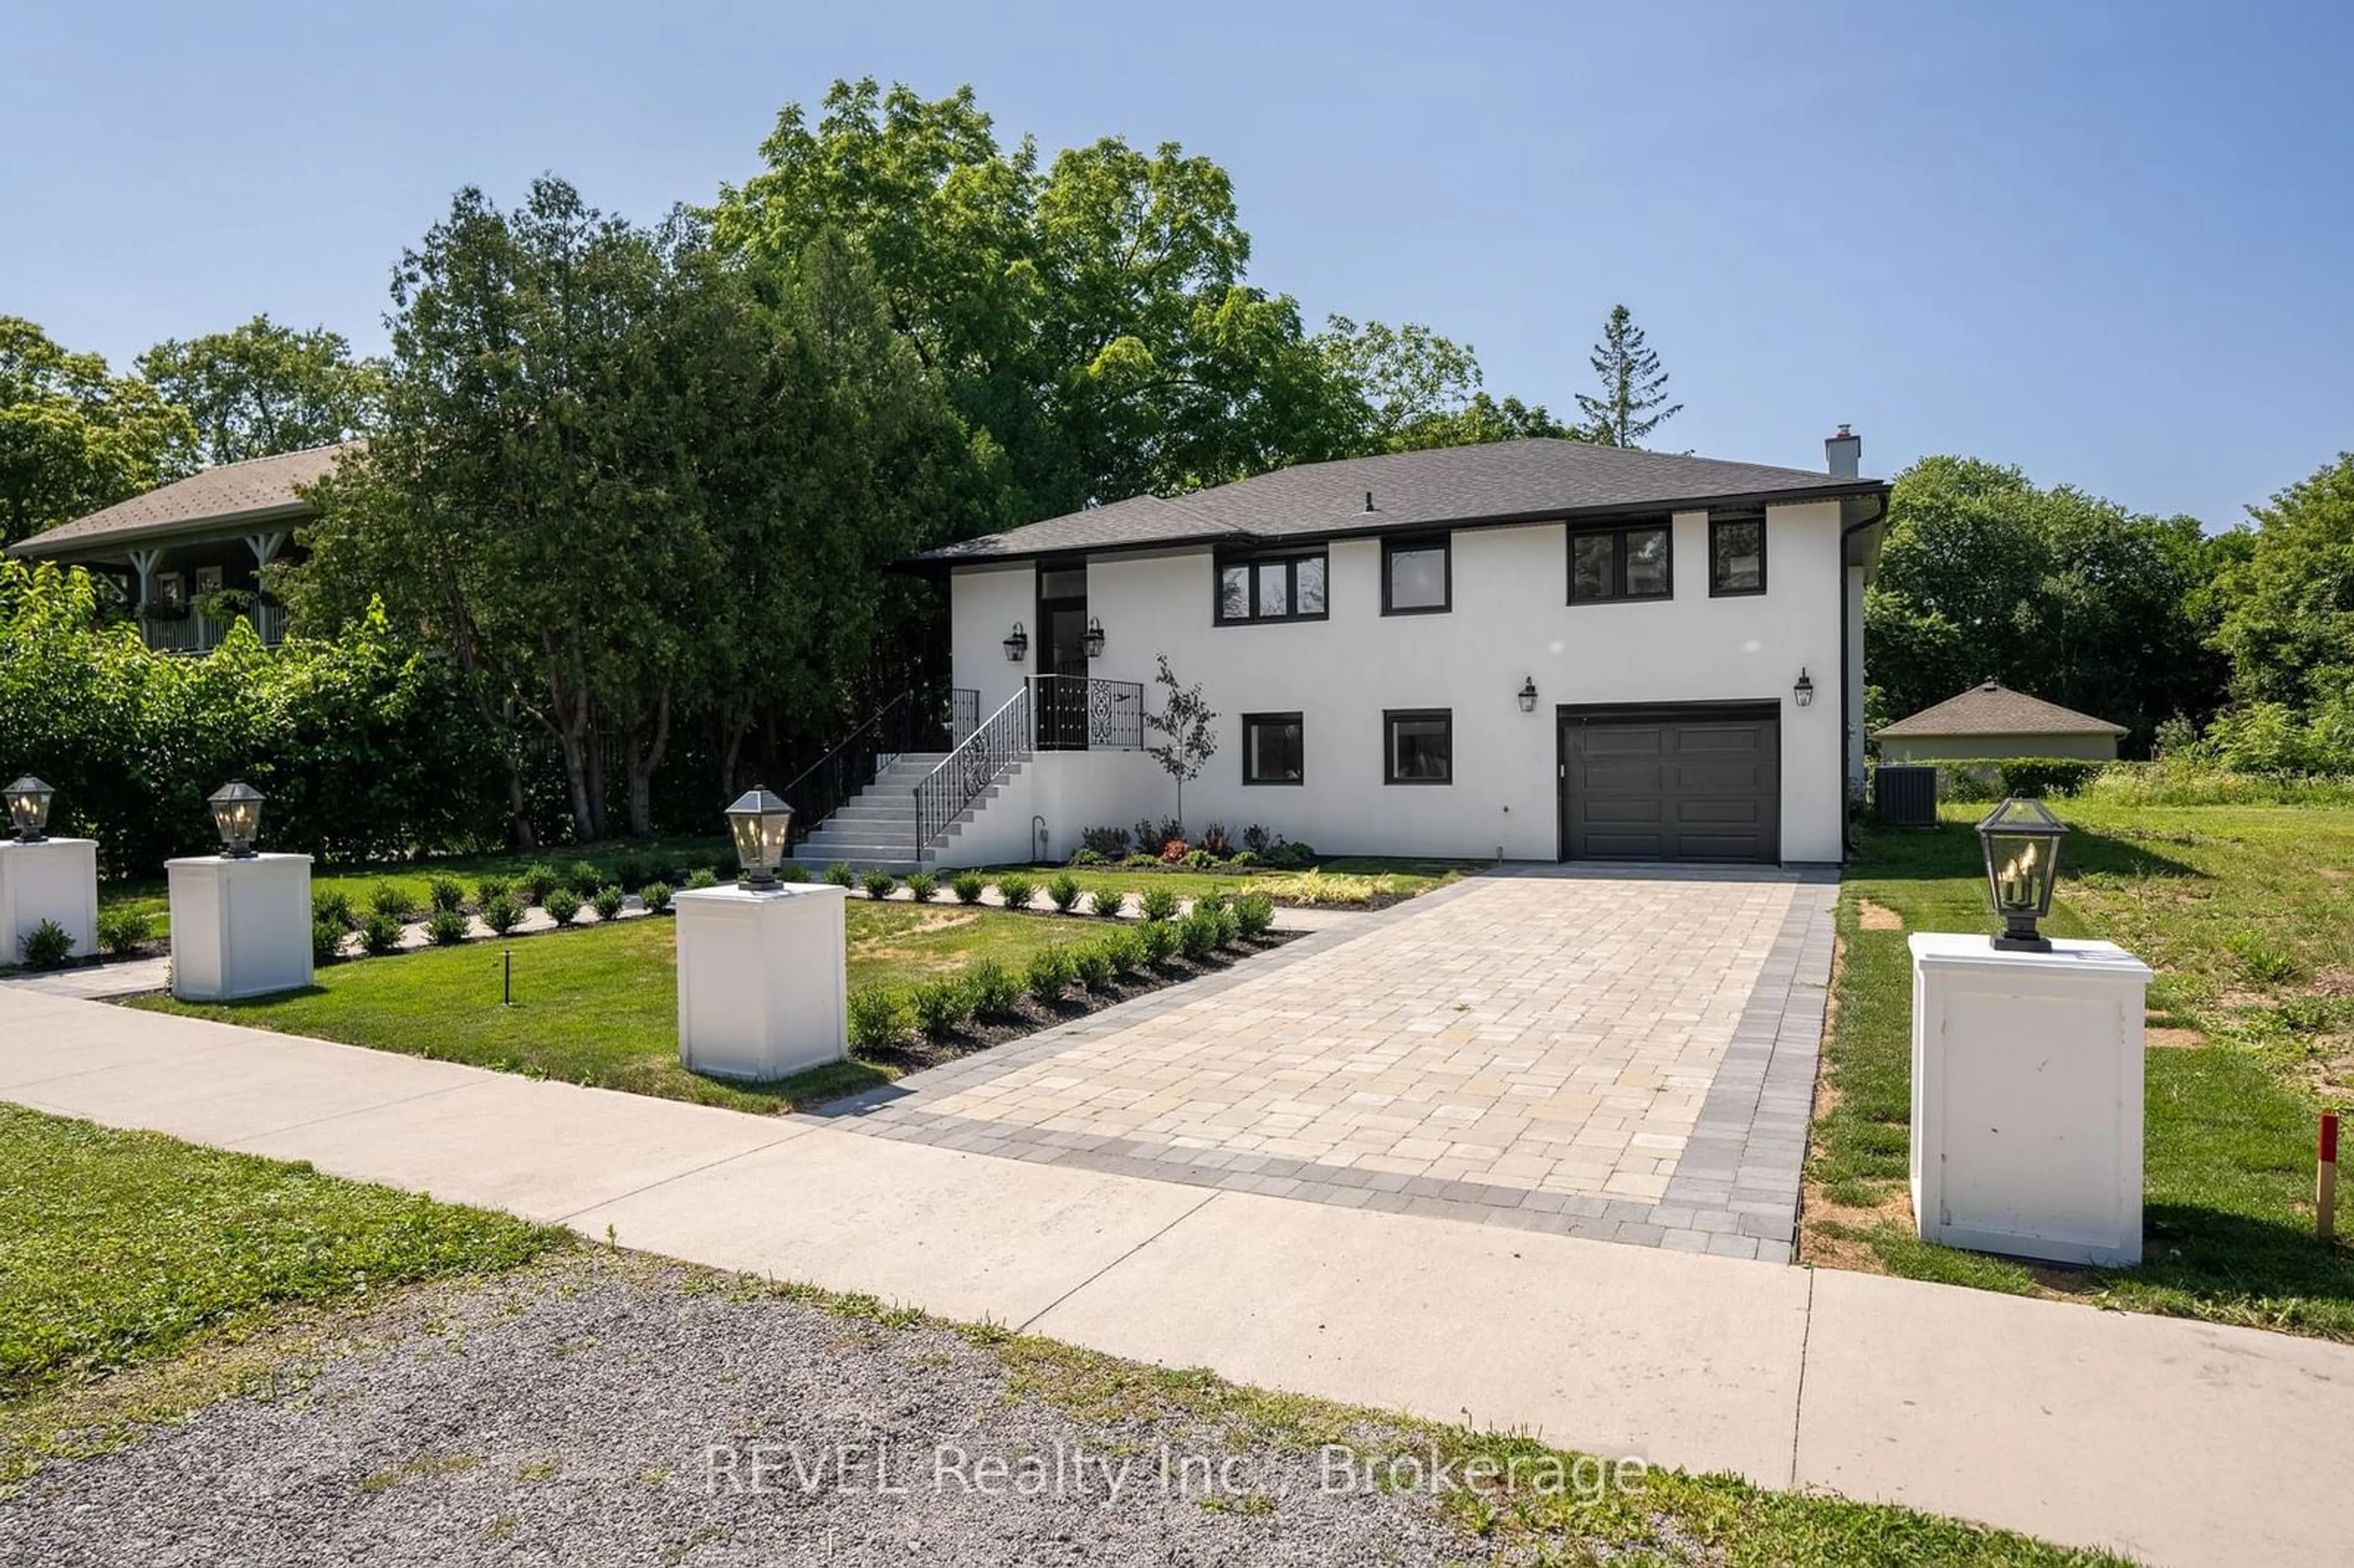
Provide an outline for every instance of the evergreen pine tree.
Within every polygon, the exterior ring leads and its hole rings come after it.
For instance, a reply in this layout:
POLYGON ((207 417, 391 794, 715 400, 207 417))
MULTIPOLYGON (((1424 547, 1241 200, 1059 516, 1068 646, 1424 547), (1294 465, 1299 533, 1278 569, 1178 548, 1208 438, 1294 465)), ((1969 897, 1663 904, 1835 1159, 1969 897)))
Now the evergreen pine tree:
POLYGON ((1643 331, 1632 323, 1629 311, 1623 303, 1614 306, 1606 321, 1604 340, 1594 347, 1590 362, 1604 388, 1602 397, 1577 394, 1577 402, 1586 422, 1585 435, 1599 444, 1633 447, 1683 408, 1681 403, 1668 404, 1666 390, 1669 378, 1656 352, 1647 348, 1643 331))

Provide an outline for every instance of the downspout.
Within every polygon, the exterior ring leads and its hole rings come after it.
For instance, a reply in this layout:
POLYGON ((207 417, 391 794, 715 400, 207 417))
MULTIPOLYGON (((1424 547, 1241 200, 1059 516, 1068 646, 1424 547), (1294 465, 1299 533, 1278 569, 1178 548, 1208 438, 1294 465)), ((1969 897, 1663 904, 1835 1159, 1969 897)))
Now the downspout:
MULTIPOLYGON (((1842 842, 1843 858, 1852 855, 1858 846, 1852 830, 1846 790, 1850 781, 1846 777, 1848 736, 1855 731, 1857 718, 1853 712, 1851 641, 1846 627, 1845 580, 1847 541, 1867 528, 1885 524, 1890 494, 1884 491, 1880 494, 1878 509, 1872 516, 1841 529, 1839 567, 1838 600, 1841 610, 1840 632, 1840 685, 1842 720, 1840 756, 1842 780, 1842 842)), ((1862 606, 1858 602, 1859 623, 1854 641, 1861 642, 1862 606)))

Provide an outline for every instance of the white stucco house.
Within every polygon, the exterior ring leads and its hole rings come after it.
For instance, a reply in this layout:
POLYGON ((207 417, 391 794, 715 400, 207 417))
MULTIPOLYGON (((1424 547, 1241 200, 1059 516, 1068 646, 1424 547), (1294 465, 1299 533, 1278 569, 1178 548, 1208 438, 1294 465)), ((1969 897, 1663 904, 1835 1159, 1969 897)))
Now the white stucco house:
POLYGON ((1843 858, 1848 799, 1863 779, 1861 603, 1876 558, 1889 486, 1859 475, 1860 440, 1842 427, 1819 471, 1538 439, 1298 466, 1180 497, 1137 497, 947 546, 911 564, 947 579, 960 715, 954 752, 900 757, 801 849, 803 859, 961 865, 1067 857, 1085 829, 1174 814, 1173 781, 1139 747, 1160 656, 1216 711, 1217 753, 1182 795, 1185 827, 1260 825, 1328 854, 1826 863, 1843 858))

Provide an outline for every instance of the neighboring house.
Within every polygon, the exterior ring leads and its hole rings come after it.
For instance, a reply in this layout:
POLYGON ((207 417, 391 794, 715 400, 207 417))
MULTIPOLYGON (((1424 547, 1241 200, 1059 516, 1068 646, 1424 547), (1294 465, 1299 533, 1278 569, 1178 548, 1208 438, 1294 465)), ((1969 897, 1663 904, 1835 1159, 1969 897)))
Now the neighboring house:
POLYGON ((1847 801, 1862 788, 1862 596, 1875 565, 1888 485, 1859 477, 1860 440, 1841 428, 1824 473, 1541 439, 1299 466, 1178 498, 1136 497, 930 552, 911 565, 949 579, 960 744, 953 753, 903 757, 801 848, 802 859, 958 865, 1068 856, 1085 829, 1172 815, 1174 784, 1148 755, 1140 716, 1163 705, 1152 679, 1160 655, 1216 710, 1217 754, 1182 792, 1185 828, 1262 826, 1325 853, 1504 858, 1836 862, 1843 857, 1847 801))
POLYGON ((292 531, 313 515, 296 490, 330 474, 346 443, 217 466, 9 546, 10 556, 85 567, 117 578, 137 612, 149 646, 161 651, 203 653, 217 645, 239 613, 251 620, 265 645, 275 645, 284 636, 285 610, 268 589, 270 569, 300 558, 292 531))
POLYGON ((1881 762, 1897 763, 1982 758, 2049 758, 2110 760, 2117 757, 2117 741, 2129 731, 2121 726, 2042 700, 1989 680, 1947 700, 1882 727, 1876 734, 1881 762))

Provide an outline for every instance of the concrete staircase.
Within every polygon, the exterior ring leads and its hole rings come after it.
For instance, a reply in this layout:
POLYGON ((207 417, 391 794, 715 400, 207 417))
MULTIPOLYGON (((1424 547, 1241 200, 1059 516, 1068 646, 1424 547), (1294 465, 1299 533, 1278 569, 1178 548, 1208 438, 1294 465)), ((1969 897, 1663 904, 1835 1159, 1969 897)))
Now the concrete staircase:
POLYGON ((816 871, 839 863, 856 870, 885 869, 900 874, 932 867, 965 825, 972 821, 1023 764, 1014 761, 927 846, 917 847, 915 787, 946 758, 944 753, 910 753, 900 756, 881 770, 877 779, 824 820, 794 851, 791 859, 816 871))

